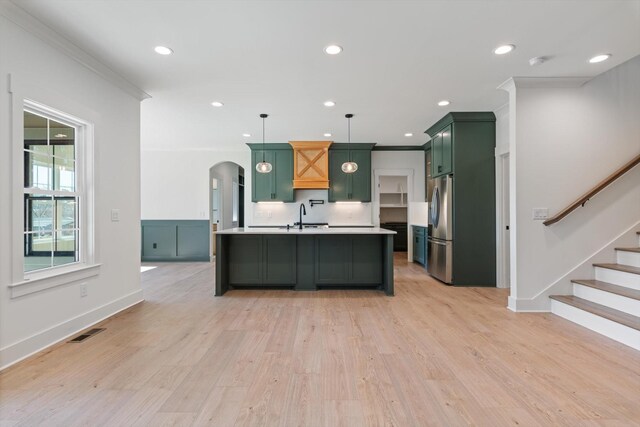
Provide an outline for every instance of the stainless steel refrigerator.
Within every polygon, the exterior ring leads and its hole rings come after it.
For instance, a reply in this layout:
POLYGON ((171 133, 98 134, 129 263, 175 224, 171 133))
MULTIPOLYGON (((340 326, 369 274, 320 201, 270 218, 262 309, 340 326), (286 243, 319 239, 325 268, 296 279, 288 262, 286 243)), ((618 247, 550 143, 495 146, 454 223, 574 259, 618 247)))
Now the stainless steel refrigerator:
POLYGON ((427 239, 427 271, 433 276, 445 283, 452 284, 453 258, 453 208, 452 204, 453 200, 453 175, 444 175, 433 179, 433 191, 429 207, 429 223, 430 234, 427 239))

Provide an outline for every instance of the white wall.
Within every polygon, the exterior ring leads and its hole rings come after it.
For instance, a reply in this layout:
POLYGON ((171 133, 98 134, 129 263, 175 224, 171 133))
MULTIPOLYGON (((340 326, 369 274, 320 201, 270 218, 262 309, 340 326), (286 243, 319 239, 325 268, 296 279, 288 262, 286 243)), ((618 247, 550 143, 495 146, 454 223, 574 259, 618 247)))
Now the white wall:
MULTIPOLYGON (((2 4, 0 8, 0 285, 0 367, 6 366, 130 305, 142 300, 139 276, 140 242, 139 159, 139 99, 118 87, 8 19, 18 19, 24 25, 30 21, 15 16, 2 4), (88 286, 88 297, 80 298, 79 282, 65 282, 60 286, 12 299, 8 286, 23 280, 23 274, 15 266, 12 238, 16 223, 22 224, 21 218, 14 221, 13 213, 22 211, 11 202, 23 187, 22 168, 13 158, 13 144, 22 144, 12 138, 13 126, 9 109, 22 104, 22 97, 17 94, 26 94, 33 100, 92 122, 95 127, 95 200, 96 262, 101 263, 98 275, 85 280, 88 286), (114 208, 120 209, 120 222, 110 222, 110 211, 114 208), (15 95, 8 93, 11 87, 15 95)), ((47 38, 47 29, 41 29, 41 36, 47 38)))
MULTIPOLYGON (((142 179, 142 219, 209 219, 209 169, 215 164, 226 161, 237 163, 245 169, 245 225, 278 225, 291 224, 298 219, 299 202, 307 204, 307 216, 303 217, 303 222, 326 222, 337 225, 373 225, 373 203, 353 204, 342 204, 326 203, 328 194, 327 190, 295 190, 296 203, 287 203, 279 204, 251 202, 251 151, 247 147, 237 151, 220 151, 210 150, 142 151, 141 167, 142 179), (325 199, 325 205, 318 205, 311 209, 308 205, 308 199, 325 199)), ((422 151, 373 151, 372 156, 372 169, 410 169, 414 175, 414 188, 412 201, 424 201, 424 156, 422 151)), ((150 124, 154 118, 145 116, 143 103, 143 126, 150 124)))
MULTIPOLYGON (((245 171, 245 182, 250 184, 251 152, 246 146, 245 149, 236 151, 207 151, 199 150, 179 151, 141 151, 141 213, 143 219, 209 219, 209 171, 212 166, 225 161, 233 162, 243 167, 245 171)), ((249 186, 245 186, 245 211, 250 214, 251 195, 249 186)), ((143 112, 142 126, 152 126, 152 118, 146 117, 143 112)), ((144 102, 142 108, 144 113, 144 102)))
POLYGON ((546 227, 539 221, 532 220, 532 208, 548 208, 550 216, 555 214, 640 152, 640 57, 636 57, 578 87, 566 79, 516 79, 510 90, 510 145, 512 198, 511 217, 512 240, 516 245, 512 251, 512 289, 509 305, 513 310, 549 310, 548 293, 569 291, 569 282, 565 275, 640 221, 640 167, 634 169, 559 223, 546 227))

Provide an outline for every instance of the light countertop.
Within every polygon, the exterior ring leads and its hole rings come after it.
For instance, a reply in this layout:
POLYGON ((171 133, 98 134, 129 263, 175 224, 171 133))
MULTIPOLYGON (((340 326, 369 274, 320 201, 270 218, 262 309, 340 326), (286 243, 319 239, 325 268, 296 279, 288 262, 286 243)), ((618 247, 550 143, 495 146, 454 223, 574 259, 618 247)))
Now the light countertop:
POLYGON ((349 228, 345 227, 333 228, 305 228, 301 230, 297 228, 291 228, 288 230, 285 228, 277 228, 234 228, 217 231, 216 234, 307 234, 311 235, 322 234, 397 234, 397 232, 377 227, 370 228, 358 227, 349 228))

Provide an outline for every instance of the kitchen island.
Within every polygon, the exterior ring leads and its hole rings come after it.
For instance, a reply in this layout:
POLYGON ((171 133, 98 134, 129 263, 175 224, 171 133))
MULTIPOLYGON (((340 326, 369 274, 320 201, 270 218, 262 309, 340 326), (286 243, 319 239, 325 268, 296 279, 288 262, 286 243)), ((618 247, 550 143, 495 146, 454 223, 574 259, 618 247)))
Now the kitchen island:
POLYGON ((285 288, 297 290, 313 290, 334 288, 365 289, 379 289, 391 296, 394 292, 393 267, 393 231, 377 228, 342 228, 264 228, 258 229, 236 228, 218 231, 216 235, 216 272, 215 295, 220 296, 230 289, 249 288, 285 288))

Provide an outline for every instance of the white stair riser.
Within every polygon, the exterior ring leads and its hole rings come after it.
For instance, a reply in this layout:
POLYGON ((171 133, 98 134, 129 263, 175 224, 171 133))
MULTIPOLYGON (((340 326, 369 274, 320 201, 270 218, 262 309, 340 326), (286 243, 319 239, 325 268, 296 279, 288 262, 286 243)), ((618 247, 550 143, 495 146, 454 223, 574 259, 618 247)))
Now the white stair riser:
POLYGON ((621 271, 615 270, 599 267, 595 267, 595 279, 606 282, 635 289, 640 290, 640 275, 621 271))
POLYGON ((573 295, 580 298, 587 300, 636 316, 640 313, 640 300, 629 298, 583 285, 573 283, 573 295))
POLYGON ((551 311, 555 314, 603 335, 640 351, 640 331, 609 320, 569 305, 556 300, 551 300, 551 311))
POLYGON ((617 263, 620 264, 633 266, 640 267, 640 253, 634 252, 622 251, 618 250, 616 255, 617 263))

